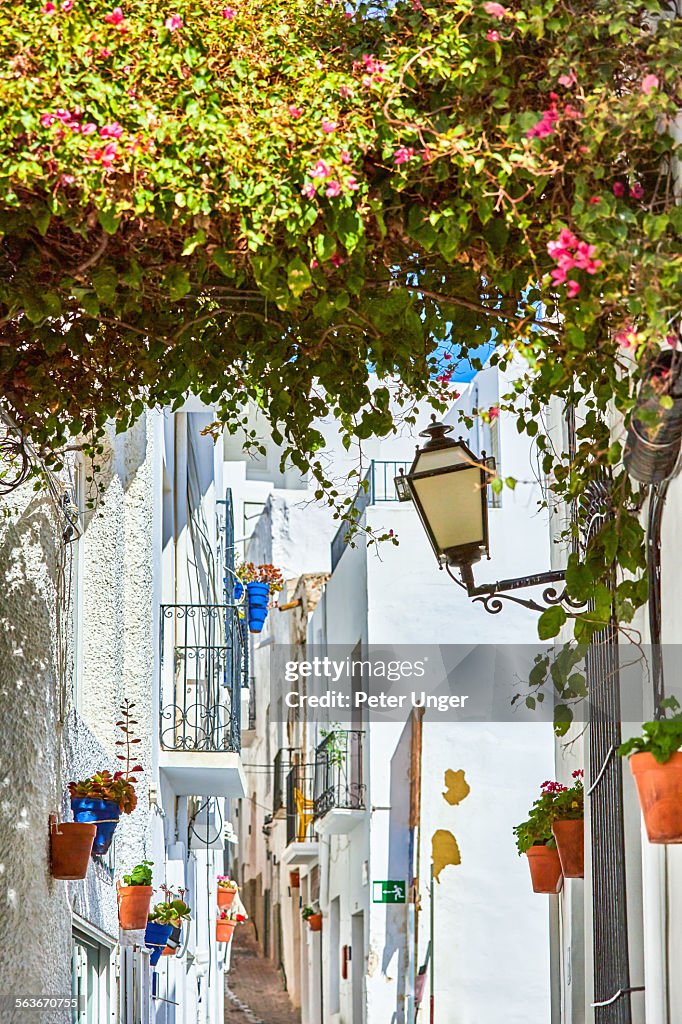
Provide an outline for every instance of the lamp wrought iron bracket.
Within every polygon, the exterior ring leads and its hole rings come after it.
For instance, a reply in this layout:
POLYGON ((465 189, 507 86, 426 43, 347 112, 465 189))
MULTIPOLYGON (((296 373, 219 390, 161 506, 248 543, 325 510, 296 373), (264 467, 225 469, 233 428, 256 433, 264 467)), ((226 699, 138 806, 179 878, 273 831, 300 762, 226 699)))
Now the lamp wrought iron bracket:
POLYGON ((584 606, 575 603, 567 595, 565 588, 557 588, 551 585, 565 580, 565 570, 555 570, 522 577, 501 580, 496 582, 476 585, 471 564, 460 567, 461 580, 455 575, 453 566, 445 564, 446 571, 453 581, 466 590, 468 595, 474 602, 481 603, 489 614, 499 614, 503 609, 505 600, 540 613, 553 606, 564 605, 576 609, 584 606), (541 599, 522 598, 508 592, 539 586, 545 586, 541 599))

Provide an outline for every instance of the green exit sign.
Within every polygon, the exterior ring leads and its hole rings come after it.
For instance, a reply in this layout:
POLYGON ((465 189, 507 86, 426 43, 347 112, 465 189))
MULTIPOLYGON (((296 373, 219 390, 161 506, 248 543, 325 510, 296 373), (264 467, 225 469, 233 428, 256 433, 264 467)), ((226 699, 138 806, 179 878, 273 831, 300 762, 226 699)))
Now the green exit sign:
POLYGON ((383 881, 373 881, 373 903, 388 903, 395 904, 406 903, 406 882, 398 880, 387 880, 383 881))

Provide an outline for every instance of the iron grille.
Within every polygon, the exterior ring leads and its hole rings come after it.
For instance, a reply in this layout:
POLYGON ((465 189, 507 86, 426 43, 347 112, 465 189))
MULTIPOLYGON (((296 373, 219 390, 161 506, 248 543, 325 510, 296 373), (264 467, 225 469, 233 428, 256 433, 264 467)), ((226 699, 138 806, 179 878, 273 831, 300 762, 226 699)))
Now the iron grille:
MULTIPOLYGON (((621 741, 620 688, 617 625, 614 617, 608 627, 594 637, 587 651, 586 671, 590 703, 589 749, 590 753, 590 801, 593 927, 594 1002, 607 1004, 595 1007, 595 1024, 632 1024, 627 919, 627 903, 621 758, 613 756, 621 741)), ((607 484, 596 486, 592 498, 591 517, 586 539, 601 528, 609 515, 609 494, 607 484)))
POLYGON ((244 653, 242 629, 237 607, 232 605, 210 605, 179 604, 161 606, 160 651, 160 742, 163 749, 193 751, 240 751, 240 689, 242 678, 244 653))
POLYGON ((314 818, 321 818, 333 808, 352 809, 365 809, 365 785, 363 781, 363 744, 364 732, 356 730, 335 730, 327 735, 316 749, 314 793, 314 818))
POLYGON ((292 767, 288 773, 286 780, 287 844, 317 841, 317 834, 314 829, 314 809, 313 790, 315 769, 314 765, 303 764, 292 767))

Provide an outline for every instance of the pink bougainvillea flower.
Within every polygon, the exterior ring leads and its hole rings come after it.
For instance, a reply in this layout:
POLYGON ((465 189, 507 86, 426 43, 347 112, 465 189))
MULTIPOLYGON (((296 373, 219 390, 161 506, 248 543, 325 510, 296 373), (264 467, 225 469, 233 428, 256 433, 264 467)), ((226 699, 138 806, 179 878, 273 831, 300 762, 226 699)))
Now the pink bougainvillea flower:
POLYGON ((492 17, 500 19, 505 18, 508 12, 506 7, 499 3, 489 0, 483 4, 483 10, 492 17))
POLYGON ((341 85, 339 88, 339 95, 343 98, 349 98, 353 95, 353 91, 351 87, 347 85, 341 85))
POLYGON ((339 253, 334 253, 331 257, 331 261, 333 265, 337 268, 345 263, 345 259, 339 253))
POLYGON ((316 194, 316 190, 313 183, 307 183, 301 190, 301 194, 307 198, 310 199, 314 198, 316 194))
POLYGON ((341 194, 341 186, 338 181, 333 179, 329 182, 325 192, 326 196, 330 197, 335 197, 341 194))
POLYGON ((338 123, 325 118, 322 122, 321 128, 326 134, 330 134, 336 131, 338 127, 338 123))
POLYGON ((330 172, 330 167, 324 160, 320 159, 315 164, 310 172, 310 176, 313 178, 324 178, 329 176, 330 172))
POLYGON ((577 78, 573 69, 572 69, 566 74, 561 75, 558 79, 559 84, 567 88, 569 88, 576 84, 577 84, 577 78))
POLYGON ((82 125, 80 129, 81 134, 86 135, 91 135, 97 131, 97 127, 93 122, 89 122, 82 125))
POLYGON ((225 7, 222 12, 222 17, 228 20, 233 20, 236 16, 236 12, 234 8, 230 7, 225 7))
POLYGON ((61 9, 66 13, 70 12, 74 5, 74 0, 64 0, 61 4, 61 9))
POLYGON ((315 258, 313 258, 310 263, 311 270, 312 269, 316 269, 319 265, 319 261, 315 258))
POLYGON ((578 120, 582 119, 582 113, 570 104, 566 104, 564 107, 563 112, 564 117, 574 120, 578 120))
POLYGON ((349 164, 351 161, 351 157, 348 151, 344 149, 340 152, 339 157, 340 161, 344 164, 349 164))
POLYGON ((294 105, 288 105, 288 112, 293 119, 297 119, 301 117, 303 112, 302 109, 294 105))
POLYGON ((589 202, 590 204, 595 205, 599 204, 601 201, 601 197, 596 195, 594 195, 590 197, 589 202))
POLYGON ((181 30, 183 27, 183 20, 181 16, 177 14, 173 14, 166 19, 165 26, 171 33, 181 30))
POLYGON ((614 196, 619 198, 625 196, 625 185, 621 182, 617 181, 613 183, 612 189, 614 196))
POLYGON ((106 59, 112 56, 112 51, 107 48, 101 48, 98 53, 98 57, 101 59, 106 59))
POLYGON ((75 181, 75 176, 71 174, 61 174, 59 181, 60 185, 64 186, 73 184, 75 181))
POLYGON ((55 3, 51 2, 51 0, 47 0, 49 1, 41 8, 42 13, 49 15, 55 13, 57 9, 55 3))
POLYGON ((105 15, 104 20, 107 23, 118 27, 124 23, 124 16, 121 8, 116 6, 109 14, 105 15))
POLYGON ((104 147, 90 150, 86 156, 86 160, 99 163, 106 168, 110 168, 118 156, 118 145, 116 141, 111 141, 104 147))
POLYGON ((491 405, 488 410, 488 417, 492 420, 499 418, 499 407, 496 405, 491 405))
POLYGON ((572 279, 568 279, 566 283, 566 290, 568 298, 575 298, 580 292, 580 284, 576 281, 572 279))
POLYGON ((450 353, 444 353, 443 358, 446 360, 451 360, 452 358, 452 354, 450 353))
POLYGON ((56 119, 55 115, 48 113, 44 113, 40 119, 40 124, 44 127, 49 127, 53 125, 56 119))
POLYGON ((642 79, 641 86, 641 91, 647 95, 653 90, 658 88, 660 83, 658 77, 654 74, 648 74, 642 79))
POLYGON ((354 176, 350 176, 346 179, 345 185, 346 191, 352 192, 356 191, 361 187, 354 176))
POLYGON ((488 41, 495 42, 499 41, 501 37, 499 32, 495 30, 488 30, 486 37, 488 41))
POLYGON ((106 125, 101 128, 99 133, 102 138, 106 138, 119 139, 123 133, 123 127, 117 122, 113 122, 113 123, 106 125))
POLYGON ((614 339, 620 348, 627 349, 635 348, 639 342, 639 338, 637 330, 630 324, 625 324, 621 330, 615 333, 614 339))
POLYGON ((409 161, 413 158, 415 152, 412 147, 401 146, 395 151, 393 159, 396 165, 400 165, 409 161))
POLYGON ((641 183, 637 182, 632 185, 630 189, 630 194, 633 198, 637 200, 641 200, 644 196, 644 189, 641 183))

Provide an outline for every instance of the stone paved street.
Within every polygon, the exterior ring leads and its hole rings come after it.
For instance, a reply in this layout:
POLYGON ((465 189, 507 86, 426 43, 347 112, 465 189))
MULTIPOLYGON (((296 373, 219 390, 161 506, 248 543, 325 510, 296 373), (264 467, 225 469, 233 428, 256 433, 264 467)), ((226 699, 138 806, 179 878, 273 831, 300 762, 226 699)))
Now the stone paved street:
POLYGON ((233 941, 231 968, 226 977, 225 1004, 225 1024, 300 1024, 300 1015, 293 1007, 287 994, 283 989, 281 975, 271 961, 262 957, 259 953, 252 925, 244 925, 237 928, 233 941))

